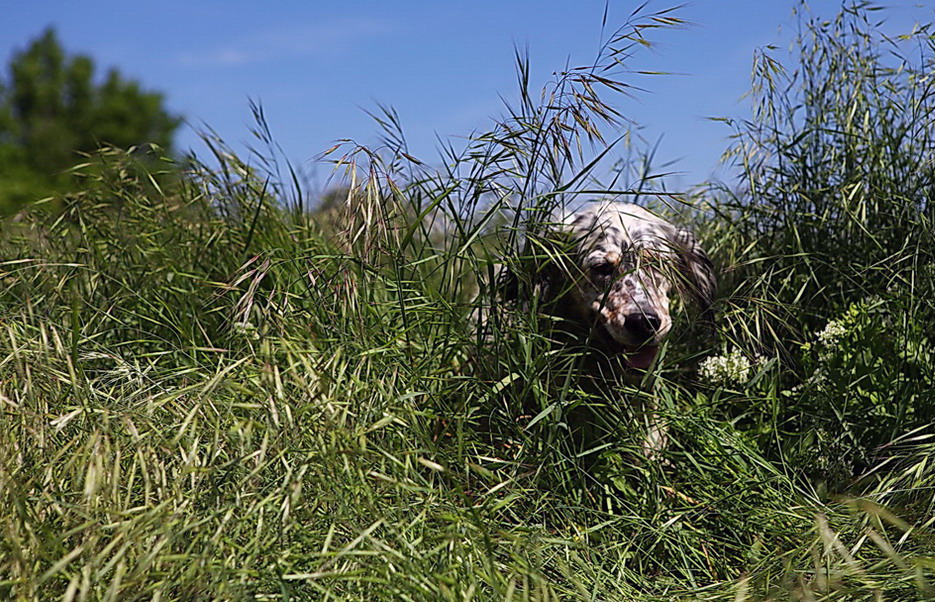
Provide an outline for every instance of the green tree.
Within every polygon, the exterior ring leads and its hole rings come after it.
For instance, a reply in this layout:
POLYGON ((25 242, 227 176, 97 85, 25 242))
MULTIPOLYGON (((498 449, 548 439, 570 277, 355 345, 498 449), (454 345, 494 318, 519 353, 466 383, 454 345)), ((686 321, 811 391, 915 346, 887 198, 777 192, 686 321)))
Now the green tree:
POLYGON ((94 63, 90 57, 82 55, 69 56, 62 48, 54 31, 50 28, 34 39, 26 49, 15 54, 9 66, 8 77, 0 82, 0 212, 12 210, 24 203, 74 186, 73 181, 63 172, 82 159, 78 153, 91 152, 104 145, 123 147, 153 143, 170 152, 173 134, 181 120, 165 110, 163 94, 144 90, 137 82, 126 79, 114 68, 102 80, 96 81, 94 63))

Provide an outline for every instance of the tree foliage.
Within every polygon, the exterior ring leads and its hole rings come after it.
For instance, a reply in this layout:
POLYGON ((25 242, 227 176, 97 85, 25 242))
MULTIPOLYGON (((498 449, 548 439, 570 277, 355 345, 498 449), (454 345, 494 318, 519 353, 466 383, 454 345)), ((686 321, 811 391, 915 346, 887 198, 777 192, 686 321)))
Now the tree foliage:
POLYGON ((62 173, 81 159, 79 153, 89 153, 106 144, 123 148, 149 143, 170 149, 174 132, 181 121, 165 109, 163 94, 144 90, 138 82, 125 78, 115 69, 110 69, 103 78, 96 77, 94 61, 86 55, 69 55, 62 47, 53 29, 47 29, 24 49, 13 56, 6 76, 0 85, 0 211, 12 209, 26 202, 69 187, 69 178, 62 173))

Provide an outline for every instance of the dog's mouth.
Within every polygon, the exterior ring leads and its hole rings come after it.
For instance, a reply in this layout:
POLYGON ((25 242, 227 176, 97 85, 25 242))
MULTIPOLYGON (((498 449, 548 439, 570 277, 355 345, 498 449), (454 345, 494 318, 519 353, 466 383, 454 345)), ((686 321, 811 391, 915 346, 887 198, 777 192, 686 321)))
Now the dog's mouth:
POLYGON ((628 367, 644 371, 648 370, 658 353, 659 349, 658 345, 647 343, 640 345, 631 345, 618 342, 607 330, 602 324, 598 329, 599 335, 602 340, 610 352, 615 355, 623 355, 628 367))
POLYGON ((643 371, 648 370, 658 353, 658 346, 645 345, 636 349, 624 351, 627 364, 631 367, 643 371))

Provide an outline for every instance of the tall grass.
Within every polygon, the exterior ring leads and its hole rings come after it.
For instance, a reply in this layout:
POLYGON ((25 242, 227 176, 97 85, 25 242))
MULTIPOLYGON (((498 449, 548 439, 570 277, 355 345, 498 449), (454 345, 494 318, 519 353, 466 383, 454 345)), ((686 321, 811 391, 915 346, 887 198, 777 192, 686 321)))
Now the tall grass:
POLYGON ((748 349, 781 352, 803 386, 804 395, 793 395, 786 418, 793 433, 782 438, 783 445, 808 446, 847 474, 870 465, 878 447, 909 430, 932 422, 931 385, 926 366, 932 319, 931 249, 933 240, 932 195, 935 190, 935 96, 931 87, 932 39, 928 25, 896 39, 883 36, 871 18, 877 14, 870 6, 847 6, 832 20, 810 18, 803 3, 793 71, 786 69, 765 51, 755 56, 752 122, 736 124, 736 141, 730 152, 745 166, 738 184, 732 191, 721 191, 717 208, 724 228, 733 230, 738 236, 719 238, 748 246, 730 251, 737 257, 736 290, 724 307, 745 320, 727 320, 731 339, 748 349), (798 346, 814 347, 814 337, 831 321, 847 326, 847 335, 830 349, 796 352, 798 346), (835 447, 844 439, 851 439, 843 449, 835 447))
POLYGON ((328 154, 347 188, 313 212, 297 176, 281 162, 260 108, 255 106, 257 147, 245 160, 208 134, 211 167, 193 159, 160 175, 134 165, 133 153, 106 149, 86 172, 89 185, 55 212, 36 207, 0 225, 0 421, 0 594, 13 599, 651 600, 902 599, 931 595, 932 392, 930 225, 932 127, 928 86, 932 49, 926 28, 905 41, 882 40, 866 9, 851 6, 830 23, 803 17, 795 69, 787 72, 766 55, 758 56, 754 117, 737 125, 734 152, 744 172, 738 184, 702 194, 664 195, 647 161, 605 183, 599 174, 626 119, 605 96, 632 91, 622 65, 655 28, 681 25, 675 11, 636 15, 609 36, 592 66, 563 71, 535 95, 526 58, 517 55, 520 95, 488 132, 476 133, 464 150, 445 148, 443 169, 431 168, 410 156, 393 110, 376 115, 386 134, 378 150, 341 145, 328 154), (497 262, 506 262, 523 286, 562 252, 549 241, 547 225, 554 208, 613 193, 665 210, 694 225, 723 273, 716 342, 685 319, 643 385, 591 381, 586 352, 558 341, 555 326, 530 307, 498 304, 489 286, 497 262), (670 446, 655 460, 641 456, 645 404, 653 404, 670 428, 670 446), (751 365, 698 378, 700 357, 724 352, 751 365), (910 44, 919 60, 887 53, 910 44))

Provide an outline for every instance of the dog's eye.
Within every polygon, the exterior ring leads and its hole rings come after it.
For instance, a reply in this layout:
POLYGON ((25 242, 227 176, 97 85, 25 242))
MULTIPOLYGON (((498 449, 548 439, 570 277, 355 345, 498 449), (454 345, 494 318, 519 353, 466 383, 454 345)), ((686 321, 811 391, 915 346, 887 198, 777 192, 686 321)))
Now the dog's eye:
POLYGON ((592 274, 599 277, 605 277, 609 276, 613 274, 615 269, 615 265, 608 261, 604 261, 599 263, 593 264, 590 268, 592 274))

